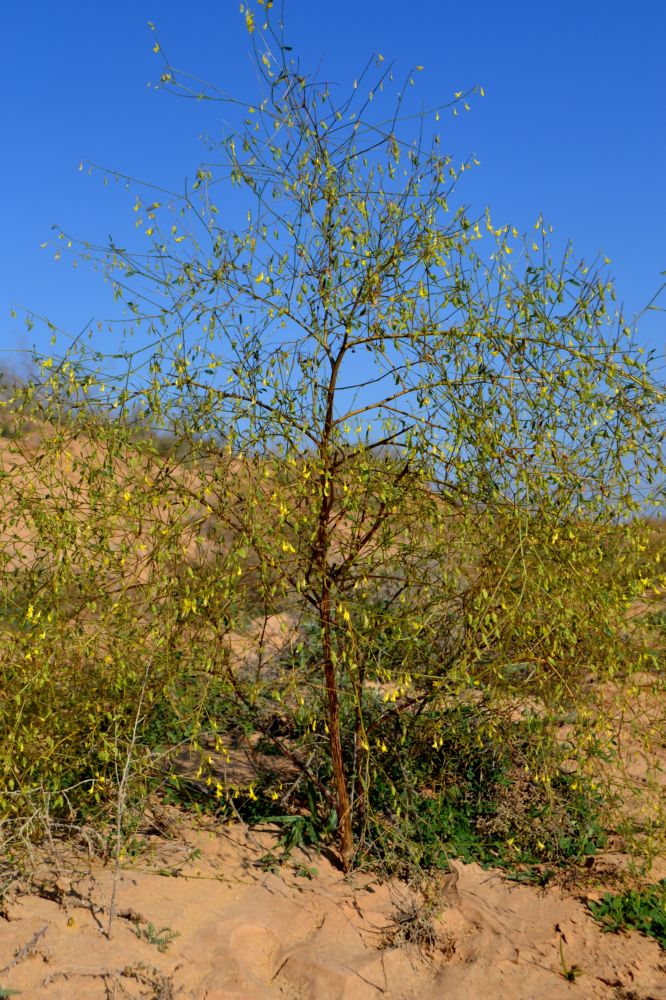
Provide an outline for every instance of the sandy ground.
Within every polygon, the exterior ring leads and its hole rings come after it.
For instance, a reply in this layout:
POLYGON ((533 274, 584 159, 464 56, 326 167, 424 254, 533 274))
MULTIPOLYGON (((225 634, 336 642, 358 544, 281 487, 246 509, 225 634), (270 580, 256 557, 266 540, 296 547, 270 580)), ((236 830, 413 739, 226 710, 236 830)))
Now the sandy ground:
POLYGON ((346 878, 323 856, 294 853, 294 860, 317 873, 296 872, 294 864, 269 873, 256 863, 272 842, 270 832, 250 834, 238 827, 181 827, 168 839, 158 834, 146 837, 147 849, 121 869, 117 883, 116 912, 110 940, 107 936, 113 870, 64 853, 34 873, 31 892, 5 882, 0 923, 0 988, 18 990, 24 1000, 102 1000, 128 998, 208 1000, 362 1000, 381 997, 391 1000, 495 998, 530 1000, 613 998, 617 1000, 666 1000, 666 955, 655 941, 636 934, 606 935, 588 913, 583 900, 559 888, 540 889, 505 880, 499 873, 459 863, 432 888, 431 946, 425 953, 406 938, 429 923, 413 914, 424 914, 421 900, 399 881, 381 883, 367 874, 346 878), (573 966, 580 971, 572 984, 562 974, 573 966))

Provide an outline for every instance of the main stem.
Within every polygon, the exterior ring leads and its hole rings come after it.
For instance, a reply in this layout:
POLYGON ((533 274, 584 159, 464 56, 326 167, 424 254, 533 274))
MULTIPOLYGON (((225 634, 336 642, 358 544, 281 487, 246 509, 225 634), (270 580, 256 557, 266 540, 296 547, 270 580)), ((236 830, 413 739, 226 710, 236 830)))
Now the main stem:
POLYGON ((331 373, 326 394, 326 409, 319 450, 322 465, 320 482, 321 496, 314 556, 319 571, 320 589, 317 601, 322 643, 324 680, 326 688, 329 740, 338 814, 339 848, 344 871, 349 870, 353 852, 352 817, 341 743, 340 718, 337 676, 332 637, 333 626, 331 602, 331 581, 329 569, 330 521, 333 507, 334 485, 330 479, 330 445, 333 426, 334 402, 337 380, 346 347, 346 336, 337 355, 331 362, 331 373))

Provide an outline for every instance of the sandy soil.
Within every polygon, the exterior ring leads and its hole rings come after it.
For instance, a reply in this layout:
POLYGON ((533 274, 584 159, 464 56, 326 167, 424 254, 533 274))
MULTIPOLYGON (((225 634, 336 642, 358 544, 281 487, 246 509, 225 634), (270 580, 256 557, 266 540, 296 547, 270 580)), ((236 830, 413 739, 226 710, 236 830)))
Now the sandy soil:
POLYGON ((107 936, 113 870, 64 853, 35 871, 31 888, 5 882, 0 921, 0 986, 31 1000, 98 1000, 129 998, 208 1000, 363 1000, 382 996, 388 1000, 499 998, 538 1000, 613 998, 617 1000, 666 1000, 666 955, 654 941, 636 934, 606 935, 588 913, 583 900, 557 887, 544 890, 508 881, 498 873, 459 863, 433 887, 434 913, 429 929, 432 946, 424 953, 409 937, 429 930, 421 899, 398 881, 381 883, 367 874, 346 879, 325 857, 295 853, 294 860, 317 873, 296 872, 294 865, 269 873, 256 864, 272 843, 269 830, 250 835, 239 827, 194 828, 190 823, 169 836, 146 835, 147 850, 120 869, 115 914, 110 940, 107 936), (149 925, 163 936, 176 935, 161 951, 149 925), (572 984, 563 977, 563 967, 581 970, 572 984))

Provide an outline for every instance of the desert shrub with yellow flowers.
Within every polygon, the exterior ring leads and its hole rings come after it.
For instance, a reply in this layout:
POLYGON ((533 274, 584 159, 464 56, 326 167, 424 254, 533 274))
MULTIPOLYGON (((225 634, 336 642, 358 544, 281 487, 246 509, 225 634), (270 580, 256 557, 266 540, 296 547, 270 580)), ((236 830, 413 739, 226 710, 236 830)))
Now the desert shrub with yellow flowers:
MULTIPOLYGON (((368 858, 391 867, 443 865, 453 855, 506 862, 576 859, 597 849, 612 828, 650 857, 659 850, 664 816, 658 776, 664 718, 663 532, 655 514, 663 497, 664 394, 652 364, 625 327, 604 263, 581 263, 568 246, 555 258, 543 218, 525 235, 465 208, 456 194, 465 169, 443 149, 431 115, 414 125, 408 87, 392 100, 389 72, 378 57, 372 78, 337 100, 282 47, 271 4, 260 4, 248 21, 263 97, 247 106, 205 86, 205 98, 225 103, 226 130, 216 144, 220 168, 200 167, 190 191, 159 203, 139 185, 133 195, 140 251, 91 244, 62 233, 62 248, 100 266, 129 315, 125 345, 110 358, 94 339, 36 358, 37 375, 2 396, 2 538, 0 760, 0 820, 5 837, 106 821, 121 786, 129 817, 153 794, 245 819, 272 817, 285 832, 281 843, 333 841, 345 869, 368 858), (225 229, 215 203, 224 179, 246 224, 225 229)), ((162 86, 187 95, 191 80, 164 60, 162 86)), ((479 87, 441 107, 442 115, 483 96, 479 87)))

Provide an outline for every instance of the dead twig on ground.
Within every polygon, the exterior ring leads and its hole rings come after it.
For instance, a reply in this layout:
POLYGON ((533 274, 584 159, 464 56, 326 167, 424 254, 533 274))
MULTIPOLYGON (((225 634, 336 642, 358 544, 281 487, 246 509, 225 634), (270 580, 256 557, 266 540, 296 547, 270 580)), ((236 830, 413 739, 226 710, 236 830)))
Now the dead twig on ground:
POLYGON ((48 925, 45 926, 33 934, 29 941, 18 949, 11 961, 4 966, 0 971, 0 975, 4 975, 22 961, 34 953, 36 947, 40 940, 44 937, 48 930, 48 925))

